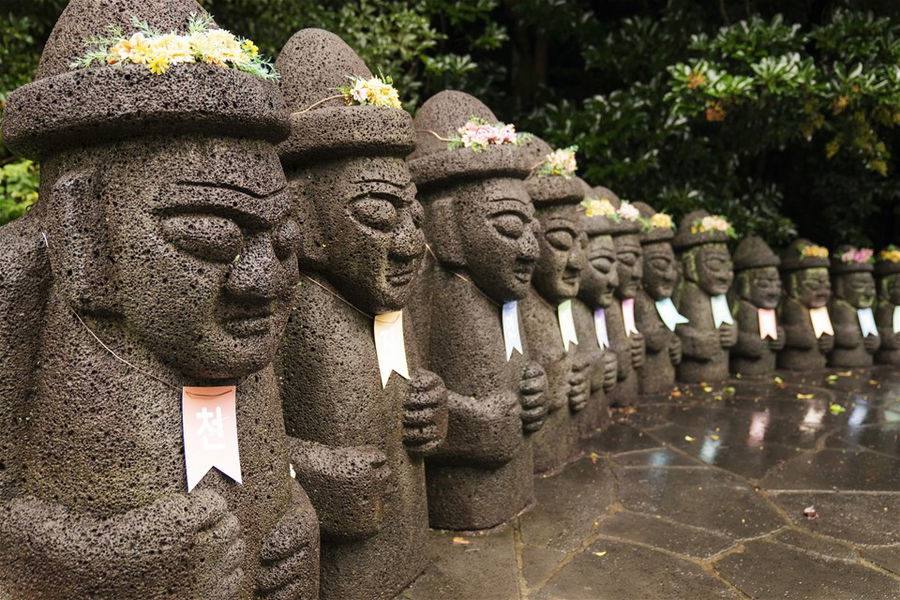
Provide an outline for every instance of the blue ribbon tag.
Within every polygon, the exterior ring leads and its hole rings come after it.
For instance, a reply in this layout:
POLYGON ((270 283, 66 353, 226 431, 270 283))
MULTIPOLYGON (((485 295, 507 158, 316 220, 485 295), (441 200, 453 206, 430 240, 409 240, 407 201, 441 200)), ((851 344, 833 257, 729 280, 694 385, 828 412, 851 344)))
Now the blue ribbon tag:
POLYGON ((710 301, 715 328, 719 328, 723 323, 732 324, 734 323, 732 315, 729 308, 727 299, 724 293, 716 296, 711 296, 710 301))
POLYGON ((688 323, 689 319, 679 313, 672 300, 671 297, 666 297, 655 302, 656 309, 659 316, 668 329, 674 331, 677 325, 688 323))
POLYGON ((505 347, 506 359, 509 360, 512 354, 513 350, 517 350, 520 354, 524 354, 520 334, 517 307, 517 301, 511 301, 503 304, 501 309, 503 334, 505 347))
POLYGON ((870 335, 879 336, 873 313, 872 308, 861 308, 857 310, 857 315, 863 338, 870 335))

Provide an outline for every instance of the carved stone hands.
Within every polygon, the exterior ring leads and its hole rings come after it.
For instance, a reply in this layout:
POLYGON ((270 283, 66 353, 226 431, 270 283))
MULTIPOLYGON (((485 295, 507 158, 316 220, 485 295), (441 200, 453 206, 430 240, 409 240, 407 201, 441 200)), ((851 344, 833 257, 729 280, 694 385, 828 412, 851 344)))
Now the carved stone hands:
POLYGON ((4 562, 12 560, 21 565, 16 580, 24 596, 46 590, 47 581, 65 582, 65 590, 58 598, 105 597, 126 600, 173 597, 230 600, 241 598, 241 587, 244 574, 241 567, 245 546, 240 536, 240 524, 220 495, 207 489, 188 494, 176 493, 162 498, 151 504, 105 519, 78 514, 61 505, 32 497, 14 499, 0 510, 0 536, 4 541, 0 554, 4 562))
POLYGON ((777 339, 774 340, 770 338, 767 339, 768 346, 770 350, 774 351, 778 351, 784 348, 785 344, 786 335, 785 331, 783 327, 779 325, 777 328, 777 339))
POLYGON ((671 341, 668 346, 668 351, 671 364, 676 365, 680 364, 682 357, 682 344, 680 338, 676 336, 672 336, 671 341))
POLYGON ((876 335, 868 335, 863 338, 863 344, 865 349, 867 353, 874 354, 878 350, 881 345, 881 338, 876 335))
POLYGON ((604 374, 603 385, 603 391, 608 392, 614 388, 616 384, 616 380, 618 369, 618 360, 616 352, 612 351, 610 348, 603 352, 603 364, 602 366, 604 374))
POLYGON ((530 433, 538 431, 542 426, 548 410, 546 403, 546 393, 548 385, 545 371, 538 362, 530 361, 523 370, 519 388, 519 395, 521 407, 521 416, 523 431, 530 433))
POLYGON ((572 364, 568 379, 569 387, 567 394, 569 407, 572 412, 576 412, 582 410, 586 404, 590 396, 590 372, 591 364, 588 358, 579 354, 576 352, 572 364))
POLYGON ((442 379, 433 372, 420 368, 409 383, 409 391, 404 403, 403 428, 403 440, 408 452, 415 455, 429 455, 445 440, 448 423, 448 393, 442 379))
POLYGON ((260 554, 262 568, 257 578, 257 594, 266 600, 313 600, 317 599, 318 579, 318 523, 307 499, 303 498, 298 485, 294 483, 292 491, 294 502, 290 509, 279 520, 262 547, 260 554))
POLYGON ((723 323, 718 327, 719 341, 722 348, 729 348, 733 346, 737 343, 739 330, 737 324, 733 323, 731 324, 723 323))
POLYGON ((633 333, 628 337, 630 354, 632 367, 636 369, 643 367, 645 360, 645 344, 643 335, 638 332, 637 333, 633 333))
POLYGON ((833 335, 824 334, 818 338, 817 343, 819 350, 823 353, 827 353, 831 351, 834 347, 835 339, 833 335))

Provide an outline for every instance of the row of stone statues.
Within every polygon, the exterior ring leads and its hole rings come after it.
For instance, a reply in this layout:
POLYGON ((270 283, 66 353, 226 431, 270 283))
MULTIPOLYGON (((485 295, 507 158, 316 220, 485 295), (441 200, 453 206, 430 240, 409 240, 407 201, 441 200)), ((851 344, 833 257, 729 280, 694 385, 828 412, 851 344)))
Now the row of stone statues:
POLYGON ((805 240, 793 243, 780 261, 759 238, 744 239, 730 258, 730 224, 703 211, 686 215, 676 232, 670 217, 574 177, 573 156, 503 124, 475 97, 447 90, 425 101, 414 119, 395 104, 395 94, 334 34, 309 28, 294 35, 277 58, 280 82, 269 81, 252 43, 221 32, 193 0, 71 0, 48 41, 34 82, 12 93, 4 112, 4 143, 42 164, 41 199, 28 214, 0 230, 0 599, 392 598, 425 568, 427 527, 470 530, 497 526, 529 507, 534 472, 553 472, 577 455, 583 438, 601 434, 612 405, 630 405, 643 395, 669 394, 675 382, 723 381, 731 370, 750 375, 771 373, 776 366, 804 370, 834 365, 900 364, 900 251, 887 248, 873 268, 880 279, 878 308, 870 252, 840 248, 835 256, 805 240), (127 33, 107 43, 97 66, 84 58, 84 41, 109 34, 109 23, 127 33))

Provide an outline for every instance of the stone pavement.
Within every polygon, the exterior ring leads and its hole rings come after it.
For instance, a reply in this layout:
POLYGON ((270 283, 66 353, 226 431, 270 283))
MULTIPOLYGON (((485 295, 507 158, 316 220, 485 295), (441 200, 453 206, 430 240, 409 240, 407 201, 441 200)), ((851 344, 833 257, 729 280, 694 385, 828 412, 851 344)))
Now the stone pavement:
POLYGON ((536 480, 537 505, 510 524, 485 533, 432 532, 433 565, 400 596, 408 600, 612 600, 777 598, 821 600, 900 599, 900 370, 875 369, 850 373, 837 371, 755 381, 735 380, 720 386, 684 386, 669 397, 650 399, 627 413, 616 413, 613 423, 601 436, 585 445, 585 455, 558 474, 536 480))

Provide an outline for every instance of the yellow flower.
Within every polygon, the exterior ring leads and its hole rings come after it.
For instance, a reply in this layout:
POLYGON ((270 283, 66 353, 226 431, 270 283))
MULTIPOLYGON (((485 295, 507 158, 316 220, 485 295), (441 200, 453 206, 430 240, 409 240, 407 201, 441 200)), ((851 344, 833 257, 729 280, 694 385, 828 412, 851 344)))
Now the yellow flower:
POLYGON ((224 67, 227 62, 234 64, 244 63, 248 61, 241 46, 233 34, 225 30, 218 29, 194 33, 190 36, 189 41, 193 53, 200 56, 205 63, 224 67))
POLYGON ((360 78, 355 80, 354 84, 350 87, 345 89, 344 95, 348 104, 356 103, 360 105, 389 106, 387 107, 401 108, 398 91, 389 83, 376 76, 368 80, 360 78))
POLYGON ((597 216, 606 217, 611 217, 616 214, 616 210, 608 198, 599 199, 593 198, 588 198, 583 201, 582 204, 586 209, 586 216, 591 217, 597 216))
POLYGON ((809 258, 828 258, 829 253, 827 248, 821 246, 813 245, 809 245, 801 248, 800 252, 802 257, 809 258))
POLYGON ((879 254, 879 259, 885 261, 897 263, 900 262, 900 249, 894 248, 889 248, 882 250, 879 254))
POLYGON ((155 75, 160 75, 166 72, 170 66, 170 62, 168 56, 161 55, 152 58, 147 64, 150 71, 155 75))
POLYGON ((108 63, 111 55, 117 62, 121 61, 139 64, 143 64, 148 60, 149 46, 148 41, 142 33, 139 32, 132 35, 129 39, 120 41, 111 48, 107 60, 108 63))
POLYGON ((174 34, 166 34, 161 36, 151 39, 149 43, 149 56, 151 60, 157 57, 166 57, 170 65, 174 64, 194 62, 194 57, 188 37, 174 34))
POLYGON ((249 56, 254 57, 258 55, 259 49, 255 43, 247 38, 241 45, 242 50, 249 56))
POLYGON ((649 221, 651 226, 655 228, 670 229, 673 227, 673 221, 671 217, 667 214, 660 212, 658 212, 651 217, 649 221))
POLYGON ((546 156, 543 171, 551 175, 559 175, 567 177, 571 177, 577 169, 577 165, 575 151, 573 148, 556 149, 546 156))

